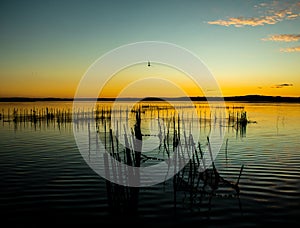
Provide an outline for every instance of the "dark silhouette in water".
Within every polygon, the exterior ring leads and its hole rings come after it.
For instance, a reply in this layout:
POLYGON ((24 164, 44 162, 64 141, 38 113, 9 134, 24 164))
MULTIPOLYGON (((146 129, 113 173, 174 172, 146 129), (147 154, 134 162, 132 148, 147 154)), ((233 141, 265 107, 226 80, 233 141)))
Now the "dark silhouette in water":
MULTIPOLYGON (((174 183, 174 207, 177 208, 177 202, 178 194, 180 197, 180 192, 184 192, 183 202, 189 200, 189 207, 201 207, 208 206, 208 211, 210 214, 211 208, 211 201, 214 196, 225 196, 227 197, 236 196, 238 200, 239 208, 241 211, 241 204, 239 196, 240 192, 239 183, 244 166, 242 165, 236 182, 230 181, 222 177, 215 166, 212 155, 209 138, 207 136, 208 143, 208 147, 209 151, 212 161, 212 168, 206 168, 205 163, 203 159, 203 153, 199 144, 199 151, 196 150, 196 148, 194 148, 195 153, 192 157, 188 164, 179 172, 174 176, 173 185, 174 183), (203 171, 199 171, 200 161, 201 161, 204 169, 203 171), (205 199, 209 202, 204 203, 205 199), (197 156, 198 151, 200 155, 197 156)), ((194 145, 193 139, 191 135, 191 138, 190 144, 194 145)))
MULTIPOLYGON (((124 186, 113 183, 107 180, 106 183, 108 205, 111 211, 112 215, 120 214, 135 215, 138 210, 139 196, 140 188, 138 187, 124 186)), ((135 112, 136 121, 134 125, 134 131, 132 128, 132 133, 133 147, 130 149, 129 142, 126 131, 125 132, 124 137, 126 146, 124 149, 125 154, 123 162, 129 166, 140 167, 141 163, 142 140, 141 125, 141 110, 137 109, 132 112, 135 112)), ((136 181, 134 182, 139 182, 140 174, 138 170, 135 173, 134 170, 129 167, 127 171, 121 170, 119 166, 112 160, 108 158, 108 154, 105 152, 104 157, 106 169, 106 176, 109 177, 109 167, 111 166, 113 173, 113 178, 123 178, 124 174, 123 172, 129 172, 125 175, 129 180, 129 182, 136 181)), ((110 156, 120 162, 122 162, 122 159, 119 154, 119 151, 115 151, 114 140, 115 140, 112 133, 112 129, 110 129, 109 134, 109 141, 111 145, 111 151, 110 156)))

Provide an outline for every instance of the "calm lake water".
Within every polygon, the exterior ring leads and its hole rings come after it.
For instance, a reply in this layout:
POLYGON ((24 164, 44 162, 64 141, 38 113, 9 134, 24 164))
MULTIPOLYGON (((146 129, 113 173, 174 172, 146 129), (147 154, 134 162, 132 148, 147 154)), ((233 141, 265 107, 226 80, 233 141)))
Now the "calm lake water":
MULTIPOLYGON (((278 103, 225 103, 229 107, 226 111, 227 115, 246 111, 249 122, 242 130, 223 122, 219 122, 218 109, 208 111, 205 103, 196 103, 201 121, 192 115, 182 116, 182 120, 186 119, 186 132, 190 129, 198 131, 200 143, 204 145, 211 129, 215 127, 224 135, 223 144, 215 160, 215 167, 224 178, 236 182, 242 164, 244 168, 239 182, 240 192, 239 198, 230 194, 213 196, 210 203, 191 204, 184 193, 177 194, 176 207, 174 201, 173 178, 157 185, 140 188, 138 194, 138 203, 133 212, 118 210, 118 205, 112 208, 109 202, 108 182, 91 169, 80 152, 75 141, 73 130, 88 136, 90 130, 93 134, 91 138, 94 143, 96 135, 102 143, 106 138, 103 125, 88 124, 89 116, 79 119, 76 123, 69 118, 72 111, 72 102, 35 102, 33 103, 0 103, 0 181, 0 206, 2 222, 37 225, 52 224, 74 224, 83 225, 94 224, 155 225, 167 226, 195 224, 204 227, 250 227, 268 225, 299 225, 300 201, 300 104, 278 103), (13 121, 13 109, 22 117, 13 121), (38 118, 47 115, 48 119, 38 118), (32 117, 23 119, 22 115, 32 117), (51 117, 51 112, 57 115, 51 117)), ((166 135, 167 122, 162 125, 157 125, 157 111, 142 115, 142 133, 150 135, 162 132, 166 135), (163 126, 162 130, 157 126, 163 126)), ((110 125, 115 131, 120 128, 125 115, 132 115, 125 111, 110 125)), ((159 142, 158 137, 150 137, 149 141, 145 140, 145 148, 159 142)), ((160 153, 157 148, 148 155, 164 158, 165 154, 160 153)), ((167 119, 171 112, 162 111, 159 117, 167 119)), ((99 107, 109 107, 111 103, 98 103, 99 107)), ((77 111, 81 115, 87 111, 83 102, 82 110, 77 111)), ((189 108, 182 103, 180 107, 189 113, 189 108)), ((122 129, 117 134, 123 135, 122 129)), ((156 103, 151 103, 145 109, 156 103)))

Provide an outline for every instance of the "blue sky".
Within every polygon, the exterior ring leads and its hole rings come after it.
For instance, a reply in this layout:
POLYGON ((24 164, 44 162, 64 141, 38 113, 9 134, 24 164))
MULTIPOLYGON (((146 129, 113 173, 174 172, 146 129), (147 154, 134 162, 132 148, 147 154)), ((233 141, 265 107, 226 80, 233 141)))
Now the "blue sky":
POLYGON ((187 49, 196 54, 206 64, 218 81, 225 95, 234 95, 255 94, 300 96, 300 40, 300 1, 256 1, 252 0, 194 1, 175 0, 171 1, 30 1, 0 1, 0 76, 2 82, 0 86, 0 96, 73 96, 78 82, 89 66, 98 58, 106 52, 125 44, 141 41, 152 40, 174 43, 187 49))

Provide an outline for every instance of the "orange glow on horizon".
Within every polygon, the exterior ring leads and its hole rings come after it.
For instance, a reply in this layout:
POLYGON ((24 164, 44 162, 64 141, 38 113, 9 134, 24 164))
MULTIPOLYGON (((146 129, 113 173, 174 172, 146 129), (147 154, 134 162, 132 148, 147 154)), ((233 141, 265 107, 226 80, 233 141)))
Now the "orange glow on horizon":
POLYGON ((197 85, 191 78, 178 70, 165 65, 155 64, 148 67, 143 64, 138 64, 124 69, 114 75, 106 84, 100 93, 98 97, 145 97, 149 96, 158 97, 170 97, 191 96, 203 96, 202 90, 197 85))
MULTIPOLYGON (((126 68, 113 75, 100 92, 98 97, 109 98, 114 98, 120 96, 142 98, 146 96, 167 97, 178 97, 184 94, 188 96, 204 96, 202 91, 190 77, 177 69, 161 64, 154 64, 150 67, 147 67, 147 64, 138 64, 126 68), (153 82, 148 79, 153 77, 153 82), (143 79, 146 82, 143 84, 143 79)), ((76 92, 82 74, 74 72, 66 72, 67 74, 54 77, 50 74, 46 77, 25 77, 18 81, 12 80, 8 77, 3 77, 0 86, 0 97, 28 97, 33 98, 44 97, 73 98, 76 92)), ((280 86, 278 84, 270 82, 270 80, 262 75, 254 77, 252 81, 246 82, 236 75, 227 76, 215 73, 215 76, 222 91, 223 96, 265 95, 272 96, 277 96, 300 97, 300 84, 295 81, 291 85, 280 86)), ((276 81, 281 81, 278 75, 276 81)), ((88 92, 87 90, 86 97, 90 97, 88 92)))

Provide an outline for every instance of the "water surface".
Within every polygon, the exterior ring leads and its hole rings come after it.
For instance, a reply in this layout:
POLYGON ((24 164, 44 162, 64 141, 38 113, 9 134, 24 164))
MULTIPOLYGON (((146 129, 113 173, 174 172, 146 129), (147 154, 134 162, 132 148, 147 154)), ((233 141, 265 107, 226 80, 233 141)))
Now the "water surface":
MULTIPOLYGON (((174 202, 173 179, 157 185, 140 189, 138 197, 138 206, 134 212, 121 212, 111 208, 108 202, 107 188, 106 180, 95 173, 86 163, 78 149, 73 134, 73 124, 76 124, 78 130, 85 134, 88 130, 88 121, 83 120, 77 123, 65 117, 59 121, 52 119, 40 121, 13 121, 13 108, 22 113, 30 113, 33 109, 42 116, 48 106, 48 111, 59 110, 66 115, 72 111, 72 102, 47 102, 27 103, 0 103, 1 114, 0 127, 0 166, 1 170, 0 207, 3 220, 11 223, 26 224, 54 223, 61 224, 130 224, 153 225, 195 224, 203 226, 244 227, 273 224, 288 225, 296 225, 300 211, 300 169, 300 105, 285 103, 225 103, 230 107, 243 107, 249 119, 257 123, 248 123, 246 128, 242 131, 233 127, 216 125, 221 128, 225 135, 222 147, 215 161, 215 165, 222 176, 232 181, 236 181, 241 165, 245 165, 239 185, 241 190, 239 198, 229 195, 221 195, 213 197, 210 206, 192 206, 184 199, 184 195, 180 195, 175 209, 174 202), (228 142, 227 153, 225 148, 227 138, 228 142)), ((192 126, 200 130, 200 142, 204 144, 212 126, 207 122, 198 122, 192 126)), ((202 117, 212 118, 203 108, 202 117)), ((110 105, 106 103, 99 103, 100 107, 110 105)), ((143 130, 147 130, 151 121, 143 130)), ((206 104, 198 103, 201 107, 206 104)))

